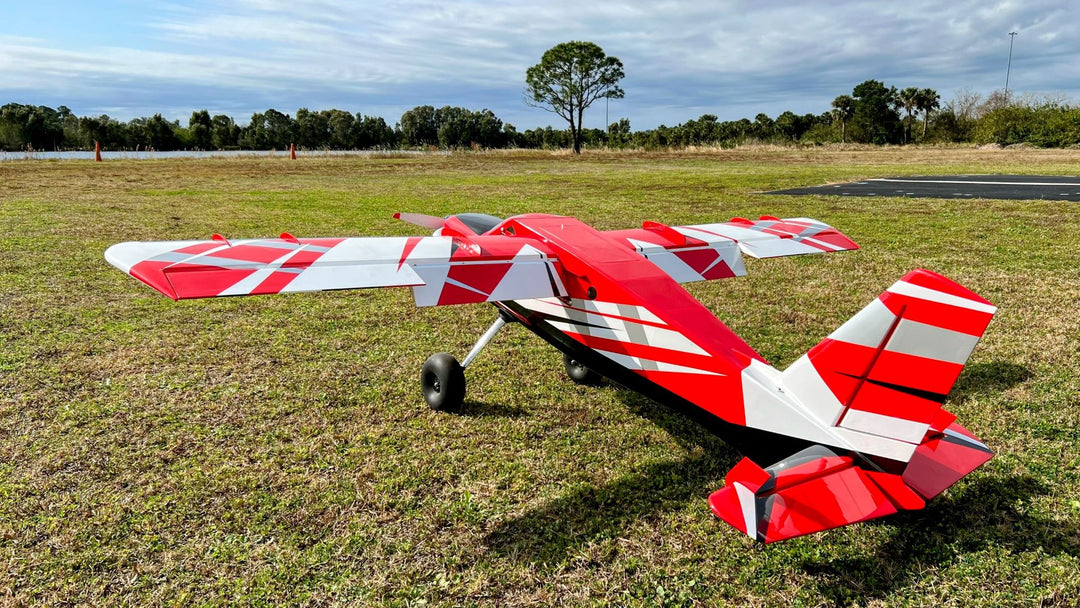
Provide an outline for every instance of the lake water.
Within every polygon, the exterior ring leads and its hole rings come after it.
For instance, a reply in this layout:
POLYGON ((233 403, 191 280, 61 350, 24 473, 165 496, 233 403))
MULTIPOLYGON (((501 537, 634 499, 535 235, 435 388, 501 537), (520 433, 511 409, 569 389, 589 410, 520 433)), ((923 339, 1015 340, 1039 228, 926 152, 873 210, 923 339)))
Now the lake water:
MULTIPOLYGON (((245 157, 268 158, 289 158, 289 150, 274 151, 235 150, 237 151, 102 151, 102 160, 129 160, 185 158, 230 158, 245 157)), ((0 161, 19 160, 91 160, 95 157, 93 151, 48 151, 18 152, 0 151, 0 161)), ((373 156, 400 155, 448 154, 446 151, 431 152, 414 150, 297 150, 297 158, 304 157, 373 156)))

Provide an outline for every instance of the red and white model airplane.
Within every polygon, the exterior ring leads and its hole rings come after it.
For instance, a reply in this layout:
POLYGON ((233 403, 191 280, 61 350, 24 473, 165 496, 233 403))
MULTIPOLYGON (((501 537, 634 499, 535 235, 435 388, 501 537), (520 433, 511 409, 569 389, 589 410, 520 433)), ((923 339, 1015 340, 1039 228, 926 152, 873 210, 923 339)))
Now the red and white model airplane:
POLYGON ((578 383, 605 377, 691 415, 747 455, 727 474, 726 485, 708 498, 715 514, 751 537, 768 543, 920 507, 991 457, 991 451, 940 407, 996 310, 989 302, 951 280, 926 270, 913 270, 785 370, 776 370, 678 284, 745 275, 742 254, 762 258, 857 249, 857 245, 832 227, 810 219, 734 219, 727 223, 674 227, 647 221, 640 229, 599 231, 571 217, 531 214, 502 219, 477 213, 439 217, 398 213, 399 218, 436 231, 431 237, 341 238, 226 240, 122 243, 105 252, 108 262, 174 299, 398 286, 410 286, 418 306, 492 302, 500 315, 460 365, 449 353, 434 354, 423 365, 421 379, 425 401, 436 410, 457 407, 465 397, 464 369, 506 322, 515 320, 563 352, 567 373, 578 383))

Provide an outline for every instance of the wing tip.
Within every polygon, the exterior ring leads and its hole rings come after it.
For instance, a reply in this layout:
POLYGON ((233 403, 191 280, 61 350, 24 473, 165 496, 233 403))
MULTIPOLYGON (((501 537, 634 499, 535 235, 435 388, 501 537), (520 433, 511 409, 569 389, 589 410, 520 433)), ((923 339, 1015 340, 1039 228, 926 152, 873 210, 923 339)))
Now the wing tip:
POLYGON ((155 263, 147 259, 146 243, 140 242, 124 242, 110 246, 104 253, 105 260, 111 265, 175 301, 180 300, 179 295, 165 273, 163 263, 155 263))
POLYGON ((106 261, 111 265, 125 273, 130 275, 130 268, 140 260, 132 260, 128 255, 137 243, 129 242, 125 242, 112 245, 105 250, 104 255, 106 261))

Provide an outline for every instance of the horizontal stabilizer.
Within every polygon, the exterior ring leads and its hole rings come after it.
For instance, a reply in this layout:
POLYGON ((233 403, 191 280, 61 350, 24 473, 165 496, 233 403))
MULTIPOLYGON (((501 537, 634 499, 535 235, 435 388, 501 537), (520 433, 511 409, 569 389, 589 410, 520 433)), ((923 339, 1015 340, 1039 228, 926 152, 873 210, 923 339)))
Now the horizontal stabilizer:
POLYGON ((903 481, 927 500, 936 496, 990 459, 993 455, 989 448, 963 427, 953 422, 942 432, 933 434, 917 448, 902 475, 903 481))
POLYGON ((858 245, 838 230, 828 225, 809 218, 795 218, 781 219, 767 216, 754 221, 739 218, 726 223, 687 226, 676 229, 687 236, 711 242, 716 236, 736 241, 744 254, 757 258, 768 258, 859 249, 858 245))
POLYGON ((859 249, 855 243, 831 226, 808 218, 780 219, 766 216, 754 221, 738 218, 725 223, 673 227, 648 221, 639 229, 609 231, 607 234, 621 239, 680 283, 727 278, 746 274, 742 253, 757 258, 765 258, 859 249))
POLYGON ((903 482, 898 475, 865 470, 855 465, 851 456, 840 456, 822 446, 814 446, 766 469, 762 469, 748 459, 744 459, 727 475, 725 487, 710 495, 710 505, 715 514, 752 538, 766 543, 783 540, 892 514, 900 510, 920 509, 925 505, 924 500, 903 482))
POLYGON ((944 431, 931 431, 917 449, 909 462, 900 473, 883 472, 875 466, 864 468, 868 461, 854 455, 841 455, 826 447, 815 445, 764 469, 745 457, 725 477, 725 487, 713 493, 709 499, 711 508, 716 515, 752 538, 767 543, 796 537, 892 514, 902 510, 916 510, 992 457, 990 450, 963 427, 952 422, 944 431))

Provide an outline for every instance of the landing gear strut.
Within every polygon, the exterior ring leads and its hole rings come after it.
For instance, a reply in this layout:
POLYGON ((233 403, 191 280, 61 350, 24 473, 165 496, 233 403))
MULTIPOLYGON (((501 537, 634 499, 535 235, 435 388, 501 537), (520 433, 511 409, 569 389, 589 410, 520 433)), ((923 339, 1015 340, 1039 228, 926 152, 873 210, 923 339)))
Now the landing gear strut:
POLYGON ((425 401, 432 409, 442 411, 455 411, 462 405, 466 390, 464 370, 509 320, 502 311, 491 327, 481 337, 461 364, 450 353, 436 353, 426 360, 421 371, 421 386, 425 401))

